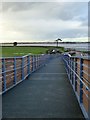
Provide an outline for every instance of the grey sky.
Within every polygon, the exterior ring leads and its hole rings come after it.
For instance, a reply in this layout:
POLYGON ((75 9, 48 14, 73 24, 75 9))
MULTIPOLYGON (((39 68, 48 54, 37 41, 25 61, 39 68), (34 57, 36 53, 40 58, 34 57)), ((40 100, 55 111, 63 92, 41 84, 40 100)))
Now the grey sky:
POLYGON ((63 41, 69 41, 67 40, 74 41, 79 41, 79 40, 83 41, 87 41, 88 33, 88 3, 82 2, 59 2, 11 2, 13 3, 9 2, 5 3, 5 1, 2 5, 2 10, 0 13, 2 13, 2 35, 0 35, 0 42, 4 42, 23 41, 24 42, 29 41, 53 41, 59 37, 63 39, 63 41))

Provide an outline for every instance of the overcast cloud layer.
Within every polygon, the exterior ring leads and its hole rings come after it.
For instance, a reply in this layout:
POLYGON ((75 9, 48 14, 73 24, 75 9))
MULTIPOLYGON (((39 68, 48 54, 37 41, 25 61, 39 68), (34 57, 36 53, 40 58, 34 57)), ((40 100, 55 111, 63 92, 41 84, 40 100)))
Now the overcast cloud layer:
POLYGON ((2 33, 0 36, 0 42, 11 42, 18 41, 16 42, 37 41, 53 41, 58 38, 62 38, 64 42, 65 41, 88 41, 88 3, 82 2, 74 2, 70 3, 60 2, 20 2, 6 2, 8 3, 3 3, 1 12, 0 13, 1 15, 2 13, 2 33))

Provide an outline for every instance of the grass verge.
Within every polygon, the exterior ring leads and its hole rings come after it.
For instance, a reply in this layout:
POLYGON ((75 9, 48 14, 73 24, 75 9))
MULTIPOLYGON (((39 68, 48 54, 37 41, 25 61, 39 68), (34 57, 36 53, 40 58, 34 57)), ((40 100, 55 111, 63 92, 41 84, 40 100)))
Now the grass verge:
MULTIPOLYGON (((24 47, 20 46, 12 47, 14 46, 10 47, 12 46, 5 47, 7 46, 3 47, 2 48, 2 57, 8 57, 21 56, 29 54, 45 54, 48 49, 51 49, 55 47, 45 47, 37 46, 39 47, 27 46, 22 46, 24 47)), ((62 47, 58 47, 58 48, 62 53, 64 50, 64 48, 62 47)))

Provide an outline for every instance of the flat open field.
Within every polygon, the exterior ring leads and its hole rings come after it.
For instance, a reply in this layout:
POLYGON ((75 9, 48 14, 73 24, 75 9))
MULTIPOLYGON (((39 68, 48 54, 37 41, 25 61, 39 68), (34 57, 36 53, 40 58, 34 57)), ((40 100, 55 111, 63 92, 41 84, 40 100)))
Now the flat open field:
MULTIPOLYGON (((27 46, 23 47, 15 46, 17 47, 13 47, 9 46, 11 47, 2 47, 2 57, 8 57, 17 56, 21 56, 29 54, 42 54, 47 53, 45 52, 49 49, 52 49, 54 47, 29 47, 27 46)), ((61 50, 59 51, 63 51, 65 49, 63 48, 59 48, 61 47, 57 48, 61 50)))

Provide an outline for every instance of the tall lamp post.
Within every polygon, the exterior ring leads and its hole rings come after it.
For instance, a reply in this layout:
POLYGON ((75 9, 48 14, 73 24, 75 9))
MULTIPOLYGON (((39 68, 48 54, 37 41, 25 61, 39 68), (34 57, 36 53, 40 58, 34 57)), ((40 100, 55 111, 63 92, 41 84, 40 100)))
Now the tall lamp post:
POLYGON ((56 43, 57 48, 58 46, 58 42, 63 40, 58 38, 56 41, 55 39, 56 43))

